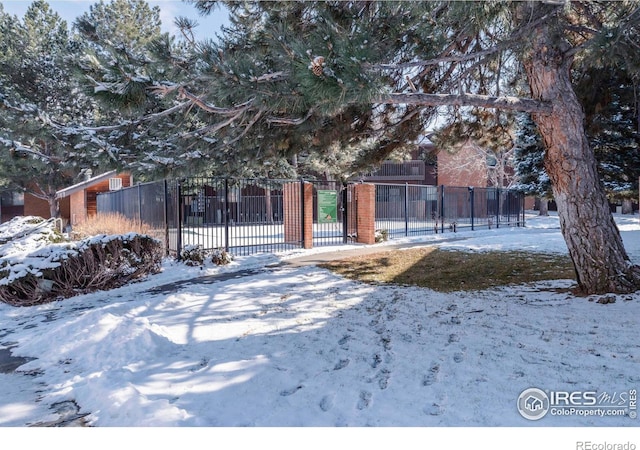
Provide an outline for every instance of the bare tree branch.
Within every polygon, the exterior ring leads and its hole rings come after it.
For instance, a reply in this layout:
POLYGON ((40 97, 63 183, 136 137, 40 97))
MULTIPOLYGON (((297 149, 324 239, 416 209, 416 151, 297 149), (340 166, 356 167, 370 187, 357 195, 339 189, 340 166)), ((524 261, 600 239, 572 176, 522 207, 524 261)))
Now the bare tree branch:
POLYGON ((531 99, 504 96, 502 97, 493 97, 484 95, 468 94, 435 94, 413 93, 394 93, 379 99, 375 102, 382 104, 397 104, 431 106, 472 106, 505 110, 547 114, 552 112, 552 104, 531 99))
POLYGON ((203 110, 211 113, 223 115, 235 115, 239 112, 248 110, 253 103, 253 99, 248 100, 244 103, 237 105, 231 108, 223 108, 212 105, 203 100, 194 94, 191 93, 182 87, 179 90, 179 96, 190 100, 194 104, 203 110))
POLYGON ((310 118, 313 113, 312 107, 304 117, 295 119, 291 118, 281 118, 270 116, 266 118, 267 122, 272 124, 283 125, 291 125, 295 126, 300 125, 310 118))

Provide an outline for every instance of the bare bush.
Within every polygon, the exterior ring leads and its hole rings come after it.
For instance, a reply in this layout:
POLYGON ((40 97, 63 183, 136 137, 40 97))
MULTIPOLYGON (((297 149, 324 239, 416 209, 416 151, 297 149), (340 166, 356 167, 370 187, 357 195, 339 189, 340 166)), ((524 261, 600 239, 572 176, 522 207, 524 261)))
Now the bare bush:
POLYGON ((50 267, 27 271, 21 276, 14 277, 0 286, 0 301, 16 306, 30 306, 49 302, 61 298, 65 298, 98 290, 112 289, 126 284, 148 274, 157 273, 160 269, 163 255, 161 243, 151 237, 134 233, 124 235, 96 236, 79 242, 75 248, 68 248, 57 253, 53 258, 49 259, 50 267))

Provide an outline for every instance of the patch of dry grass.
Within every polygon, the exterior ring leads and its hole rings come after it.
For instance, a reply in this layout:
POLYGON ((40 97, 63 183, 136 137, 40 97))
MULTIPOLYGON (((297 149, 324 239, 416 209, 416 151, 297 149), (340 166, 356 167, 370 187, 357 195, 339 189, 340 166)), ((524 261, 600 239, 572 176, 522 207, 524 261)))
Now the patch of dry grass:
POLYGON ((370 283, 388 283, 420 286, 443 292, 483 290, 492 287, 558 279, 575 279, 575 273, 569 256, 511 251, 475 252, 447 251, 431 247, 389 251, 325 263, 322 266, 348 278, 370 283))
POLYGON ((98 213, 98 214, 75 226, 71 233, 71 237, 77 240, 102 234, 109 235, 127 234, 133 232, 140 234, 147 235, 162 240, 164 236, 162 230, 155 230, 147 223, 136 220, 129 219, 118 213, 98 213))

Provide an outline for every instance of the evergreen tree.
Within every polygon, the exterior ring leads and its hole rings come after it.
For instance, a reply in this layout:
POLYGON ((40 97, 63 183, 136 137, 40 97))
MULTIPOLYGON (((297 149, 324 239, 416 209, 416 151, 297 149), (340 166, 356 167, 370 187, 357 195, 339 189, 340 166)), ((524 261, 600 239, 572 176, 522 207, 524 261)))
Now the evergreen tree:
POLYGON ((80 172, 91 167, 77 147, 78 139, 73 131, 62 124, 72 123, 88 125, 92 120, 92 101, 81 93, 72 73, 72 61, 80 50, 80 44, 70 39, 67 24, 42 0, 36 0, 30 5, 21 21, 0 11, 0 46, 3 50, 0 55, 0 171, 12 189, 19 189, 49 203, 51 217, 59 216, 59 206, 55 195, 58 190, 73 183, 80 172))
POLYGON ((585 109, 587 132, 598 162, 598 169, 603 180, 608 197, 613 202, 623 202, 627 213, 631 213, 630 200, 638 199, 638 179, 640 175, 640 119, 638 93, 639 74, 632 71, 620 70, 619 63, 608 61, 601 67, 593 67, 583 71, 577 78, 576 89, 585 109))
POLYGON ((515 188, 521 190, 527 195, 533 195, 540 198, 540 215, 548 215, 548 201, 553 197, 550 179, 544 168, 544 148, 541 137, 534 122, 528 114, 523 114, 518 121, 518 130, 516 134, 515 155, 514 154, 516 173, 519 179, 519 183, 515 188))
MULTIPOLYGON (((561 229, 575 266, 580 287, 587 293, 636 290, 640 285, 640 268, 631 264, 609 209, 606 194, 599 178, 594 153, 585 133, 583 110, 572 83, 572 69, 578 61, 582 68, 590 67, 600 54, 624 49, 629 59, 639 60, 637 42, 640 8, 638 0, 615 2, 339 2, 226 2, 236 21, 218 41, 198 45, 197 62, 186 78, 172 82, 170 78, 150 80, 148 86, 172 101, 177 114, 172 135, 213 160, 220 166, 262 164, 268 159, 302 160, 309 154, 321 154, 330 148, 357 148, 358 160, 375 163, 417 136, 436 106, 461 108, 478 107, 531 113, 545 145, 545 164, 559 212, 561 229), (528 98, 512 88, 519 79, 526 81, 528 98), (513 69, 503 78, 502 65, 513 69)), ((197 1, 203 10, 212 3, 197 1)))
POLYGON ((177 89, 187 69, 194 73, 197 69, 191 55, 195 42, 181 41, 161 31, 160 12, 158 7, 151 8, 144 0, 114 0, 109 3, 99 2, 75 22, 74 28, 88 44, 86 52, 79 65, 85 81, 86 88, 99 102, 98 126, 84 131, 93 133, 108 150, 109 163, 131 170, 140 180, 179 175, 181 170, 191 174, 195 169, 193 161, 202 158, 197 149, 189 149, 180 135, 189 133, 202 125, 198 116, 187 117, 172 113, 186 110, 187 103, 157 94, 177 89))
MULTIPOLYGON (((358 90, 358 97, 368 97, 381 88, 381 84, 360 66, 382 51, 393 57, 394 39, 402 39, 397 33, 385 46, 373 36, 386 34, 380 24, 393 19, 395 8, 372 8, 367 26, 347 32, 355 5, 339 2, 322 12, 329 17, 310 20, 318 4, 300 2, 263 4, 239 2, 229 5, 233 25, 216 41, 205 42, 189 47, 181 59, 185 73, 161 76, 158 72, 140 87, 148 94, 165 94, 163 99, 172 98, 171 107, 179 110, 162 134, 160 125, 153 128, 166 146, 147 153, 154 163, 172 165, 173 172, 191 158, 186 170, 207 170, 218 175, 290 177, 318 169, 318 161, 336 161, 335 154, 341 154, 342 166, 333 168, 331 176, 342 178, 370 170, 392 151, 408 144, 422 130, 423 116, 418 108, 382 104, 372 110, 369 103, 340 97, 358 90), (351 74, 340 79, 333 68, 322 62, 324 54, 332 54, 330 49, 349 45, 352 55, 343 55, 338 63, 351 74), (276 45, 286 54, 286 58, 268 54, 276 45), (332 24, 334 19, 343 23, 339 27, 332 24), (299 36, 308 36, 308 41, 300 41, 299 36), (294 24, 291 30, 282 24, 294 24)), ((161 49, 166 67, 175 66, 175 46, 165 42, 161 49)), ((159 99, 153 95, 147 95, 146 100, 129 98, 131 105, 157 111, 153 106, 159 99)), ((95 75, 96 87, 103 88, 105 79, 95 75)), ((118 92, 104 90, 116 98, 118 92)))

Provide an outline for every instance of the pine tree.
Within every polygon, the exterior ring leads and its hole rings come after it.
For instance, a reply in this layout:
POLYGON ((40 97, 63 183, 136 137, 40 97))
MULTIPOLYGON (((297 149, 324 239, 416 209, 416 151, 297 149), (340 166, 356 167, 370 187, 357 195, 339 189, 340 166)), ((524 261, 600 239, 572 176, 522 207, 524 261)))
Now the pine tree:
POLYGON ((92 103, 89 97, 83 96, 74 80, 71 62, 80 48, 80 44, 70 39, 67 24, 42 0, 36 0, 29 7, 21 22, 0 11, 0 45, 3 49, 0 59, 0 151, 1 158, 0 171, 12 189, 18 189, 49 202, 51 217, 59 216, 59 206, 55 195, 58 190, 73 183, 77 175, 89 164, 76 146, 79 140, 72 130, 63 125, 72 122, 79 124, 90 124, 92 119, 92 103))
POLYGON ((516 133, 515 156, 514 154, 516 172, 519 179, 519 183, 515 188, 521 190, 527 195, 534 195, 540 199, 540 215, 548 215, 548 201, 553 198, 551 183, 549 177, 544 168, 544 148, 541 137, 534 122, 528 114, 522 114, 518 120, 518 129, 516 133))
POLYGON ((181 41, 160 31, 160 11, 158 7, 151 8, 144 0, 114 0, 109 3, 99 2, 75 22, 74 28, 88 45, 79 67, 86 82, 86 89, 99 103, 98 126, 86 131, 94 134, 109 151, 111 162, 136 174, 138 179, 150 179, 196 172, 197 162, 203 159, 197 148, 189 147, 181 136, 188 135, 201 126, 202 122, 197 115, 187 117, 179 115, 189 105, 185 102, 159 95, 177 89, 187 70, 193 72, 197 70, 192 55, 195 42, 181 41))
MULTIPOLYGON (((461 109, 476 107, 531 113, 545 145, 545 164, 559 212, 561 228, 574 264, 580 287, 587 293, 632 291, 640 287, 640 268, 631 264, 609 209, 606 194, 599 179, 594 153, 585 133, 583 110, 572 83, 572 69, 578 61, 582 68, 591 67, 600 50, 624 51, 629 59, 639 60, 637 43, 640 9, 638 0, 615 2, 339 2, 226 2, 236 22, 224 32, 221 41, 200 44, 192 72, 177 82, 157 79, 148 84, 176 103, 175 143, 186 143, 222 168, 236 164, 261 164, 267 159, 303 160, 309 154, 321 155, 330 148, 357 148, 359 160, 374 164, 416 137, 436 107, 446 106, 461 109), (523 79, 528 97, 514 87, 523 79)), ((195 3, 204 8, 211 3, 200 1, 195 3)))
POLYGON ((632 71, 620 70, 619 62, 606 60, 606 64, 583 71, 577 80, 577 91, 585 110, 587 132, 598 162, 598 169, 604 183, 608 197, 613 202, 624 202, 626 213, 631 213, 631 201, 638 199, 638 179, 640 175, 640 102, 638 98, 638 84, 640 77, 632 71))

